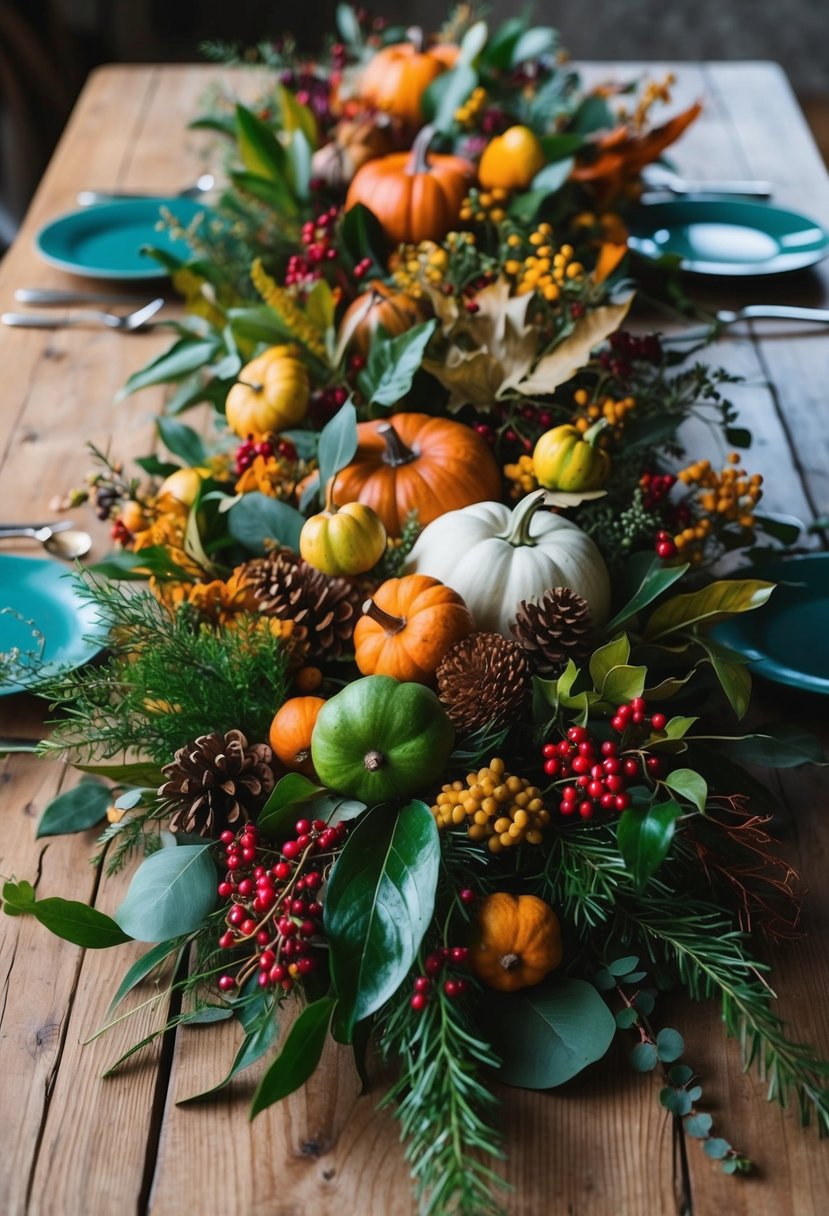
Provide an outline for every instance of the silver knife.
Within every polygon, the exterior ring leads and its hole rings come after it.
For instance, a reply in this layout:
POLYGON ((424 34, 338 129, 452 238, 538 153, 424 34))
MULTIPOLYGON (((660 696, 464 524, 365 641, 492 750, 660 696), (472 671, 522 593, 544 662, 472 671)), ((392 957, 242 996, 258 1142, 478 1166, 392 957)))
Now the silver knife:
POLYGON ((743 321, 760 320, 787 320, 829 325, 829 309, 785 305, 763 304, 747 305, 737 311, 719 310, 715 315, 715 319, 710 326, 702 326, 679 333, 667 335, 664 340, 671 342, 693 341, 710 337, 712 330, 728 327, 743 321))
POLYGON ((120 293, 116 291, 106 293, 67 289, 31 289, 21 288, 14 291, 14 297, 17 302, 32 306, 56 306, 88 303, 105 304, 128 303, 140 304, 140 299, 132 292, 125 290, 120 293))

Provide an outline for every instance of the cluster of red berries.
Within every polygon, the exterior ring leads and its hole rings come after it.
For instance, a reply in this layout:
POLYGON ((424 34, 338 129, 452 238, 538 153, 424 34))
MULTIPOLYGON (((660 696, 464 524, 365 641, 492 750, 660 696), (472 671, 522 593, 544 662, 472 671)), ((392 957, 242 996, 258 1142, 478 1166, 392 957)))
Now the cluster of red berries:
POLYGON ((630 377, 633 362, 661 363, 662 357, 662 348, 658 336, 653 334, 638 336, 622 329, 611 335, 609 341, 610 350, 603 352, 599 360, 602 366, 623 381, 630 377))
POLYGON ((545 774, 559 780, 571 778, 572 782, 561 789, 560 814, 568 816, 577 812, 582 818, 589 819, 598 809, 621 812, 631 804, 630 795, 626 792, 627 777, 639 771, 632 759, 633 771, 628 771, 628 762, 617 756, 618 746, 613 740, 600 743, 582 726, 573 726, 567 732, 566 739, 558 743, 548 742, 542 748, 545 774))
POLYGON ((279 853, 262 846, 256 827, 248 824, 237 833, 227 830, 219 838, 225 846, 226 877, 218 884, 218 896, 231 902, 224 921, 227 927, 217 941, 222 951, 253 947, 234 972, 221 975, 217 984, 224 993, 240 988, 256 970, 259 987, 280 989, 289 992, 296 981, 316 970, 319 964, 315 950, 321 943, 323 910, 321 897, 326 859, 322 856, 341 846, 347 830, 344 824, 329 827, 323 820, 301 820, 295 824, 296 836, 284 842, 279 853))
POLYGON ((134 535, 126 526, 121 518, 116 518, 111 525, 111 538, 118 544, 126 546, 132 542, 134 535))
POLYGON ((352 273, 356 279, 361 280, 371 270, 373 263, 372 259, 369 257, 364 257, 356 263, 352 273))
POLYGON ((325 126, 332 118, 330 107, 331 83, 325 75, 317 75, 312 71, 285 69, 280 74, 280 82, 287 88, 293 91, 299 103, 308 106, 325 126))
POLYGON ((250 433, 238 448, 235 454, 235 466, 237 475, 242 475, 253 463, 254 459, 258 456, 268 459, 275 456, 290 462, 297 462, 298 454, 295 445, 289 440, 276 436, 258 440, 250 433))
POLYGON ((618 706, 615 714, 611 719, 611 728, 621 734, 633 728, 637 727, 658 732, 663 730, 667 721, 666 714, 659 712, 646 716, 647 702, 641 697, 635 697, 630 702, 618 706))
POLYGON ((338 251, 333 242, 333 238, 340 212, 336 206, 331 206, 315 218, 304 223, 301 230, 301 239, 305 249, 304 254, 294 254, 288 259, 284 279, 284 285, 297 287, 301 289, 309 287, 322 277, 322 267, 325 262, 333 262, 339 257, 338 251))
POLYGON ((311 395, 309 403, 309 416, 315 425, 322 426, 335 414, 348 398, 349 394, 347 388, 341 385, 337 385, 316 390, 311 395))
POLYGON ((657 556, 664 560, 668 560, 676 556, 678 551, 673 536, 667 531, 661 530, 656 534, 654 547, 657 556))
MULTIPOLYGON (((468 947, 460 946, 449 947, 445 945, 427 956, 424 963, 425 974, 416 977, 413 985, 414 991, 410 1001, 411 1006, 417 1013, 425 1009, 435 985, 440 982, 438 977, 449 967, 467 967, 469 952, 468 947)), ((452 1000, 462 996, 468 991, 469 985, 465 978, 449 974, 442 982, 444 994, 452 1000)))
POLYGON ((646 471, 640 477, 639 484, 643 491, 642 503, 645 509, 650 511, 656 508, 666 499, 677 480, 675 474, 659 474, 646 471))

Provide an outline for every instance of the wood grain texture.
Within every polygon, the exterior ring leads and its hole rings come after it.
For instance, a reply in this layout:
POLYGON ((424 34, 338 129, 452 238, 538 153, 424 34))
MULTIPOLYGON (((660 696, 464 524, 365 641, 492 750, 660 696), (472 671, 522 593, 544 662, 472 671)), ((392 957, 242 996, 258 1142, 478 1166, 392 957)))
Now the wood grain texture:
MULTIPOLYGON (((151 1049, 115 1080, 101 1082, 98 1073, 163 1010, 145 1011, 90 1048, 81 1044, 101 1022, 119 977, 140 947, 84 954, 24 919, 4 920, 0 948, 5 1004, 0 1006, 0 1074, 18 1101, 0 1104, 0 1212, 83 1216, 125 1209, 160 1216, 215 1209, 245 1216, 414 1216, 396 1122, 375 1108, 383 1086, 361 1097, 349 1053, 332 1046, 309 1088, 249 1124, 245 1115, 258 1070, 235 1081, 227 1099, 182 1108, 175 1102, 218 1081, 237 1049, 238 1032, 231 1024, 177 1031, 167 1054, 151 1049)), ((552 1095, 502 1090, 510 1216, 657 1216, 677 1213, 670 1122, 658 1104, 656 1080, 631 1074, 620 1047, 607 1062, 552 1095)), ((116 407, 112 398, 129 373, 169 342, 163 333, 130 336, 65 331, 51 335, 0 332, 4 379, 0 410, 0 515, 43 515, 45 499, 81 480, 89 462, 83 444, 90 437, 127 457, 148 450, 160 394, 150 391, 116 407)), ((72 206, 77 189, 92 185, 174 190, 198 173, 204 137, 184 130, 217 68, 105 68, 92 77, 15 246, 0 267, 0 308, 12 307, 12 288, 75 282, 35 261, 30 238, 45 220, 72 206)), ((718 1128, 760 1164, 755 1180, 725 1179, 693 1143, 688 1148, 696 1214, 823 1216, 829 1187, 827 1148, 797 1127, 794 1115, 765 1105, 761 1085, 741 1071, 735 1044, 726 1042, 713 1003, 675 1010, 718 1128)), ((766 507, 808 518, 827 507, 829 425, 821 408, 827 338, 763 329, 729 335, 707 358, 746 378, 731 394, 756 439, 745 460, 766 477, 766 507)), ((707 108, 676 150, 678 167, 696 176, 763 175, 774 181, 776 201, 808 210, 829 224, 829 185, 782 76, 770 65, 717 65, 678 67, 677 106, 701 95, 707 108)), ((790 826, 786 847, 811 891, 804 909, 804 940, 773 954, 781 1011, 799 1035, 829 1053, 829 894, 823 895, 829 845, 822 774, 786 774, 777 789, 790 826)), ((100 884, 87 862, 94 833, 44 843, 34 841, 36 817, 67 775, 63 767, 18 756, 1 762, 4 826, 0 872, 39 880, 38 892, 92 900, 110 912, 122 894, 124 879, 100 884)), ((821 268, 782 282, 695 284, 694 295, 713 307, 734 307, 754 299, 820 304, 829 300, 827 273, 821 268)), ((0 703, 0 732, 37 735, 40 715, 34 699, 19 695, 0 703)), ((767 688, 760 709, 806 723, 825 708, 806 698, 767 688)), ((608 65, 590 65, 589 74, 608 76, 608 65)), ((151 986, 135 994, 135 1004, 153 993, 151 986)), ((637 64, 615 70, 630 79, 637 64)))

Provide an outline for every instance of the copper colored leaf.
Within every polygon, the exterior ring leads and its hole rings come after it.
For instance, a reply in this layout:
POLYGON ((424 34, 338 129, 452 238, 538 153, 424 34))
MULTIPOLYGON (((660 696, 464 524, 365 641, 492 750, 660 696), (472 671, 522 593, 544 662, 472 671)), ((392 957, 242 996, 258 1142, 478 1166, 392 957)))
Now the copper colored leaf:
POLYGON ((619 303, 602 306, 578 321, 571 334, 556 346, 551 353, 541 359, 531 374, 523 378, 516 386, 519 392, 526 396, 547 395, 569 380, 589 361, 591 352, 620 327, 632 303, 633 295, 619 303))

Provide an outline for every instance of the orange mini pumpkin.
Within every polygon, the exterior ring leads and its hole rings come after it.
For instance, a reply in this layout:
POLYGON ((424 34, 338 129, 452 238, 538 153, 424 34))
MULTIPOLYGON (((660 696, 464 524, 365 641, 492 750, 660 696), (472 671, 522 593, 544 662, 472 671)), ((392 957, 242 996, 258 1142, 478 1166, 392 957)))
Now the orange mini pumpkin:
POLYGON ((389 45, 376 53, 363 71, 359 84, 361 98, 378 109, 395 116, 415 129, 422 121, 422 96, 435 78, 453 64, 459 49, 448 45, 422 50, 410 42, 389 45))
POLYGON ((474 622, 460 595, 430 576, 411 575, 385 581, 363 606, 364 616, 358 621, 354 633, 355 660, 364 675, 388 675, 402 682, 432 683, 437 666, 452 645, 469 634, 474 629, 474 622))
POLYGON ((563 956, 560 925, 557 915, 546 902, 532 895, 517 896, 504 892, 496 892, 483 899, 477 914, 477 933, 470 950, 469 961, 474 974, 489 987, 507 992, 537 984, 559 965, 563 956))
POLYGON ((374 421, 358 424, 358 446, 354 461, 337 474, 334 487, 338 504, 356 500, 372 507, 380 517, 389 536, 399 536, 408 513, 417 511, 419 525, 424 526, 444 513, 482 501, 501 499, 501 481, 499 469, 485 440, 471 428, 457 421, 416 413, 402 413, 393 416, 391 421, 374 421))
POLYGON ((474 178, 474 169, 468 161, 453 155, 430 154, 428 150, 433 131, 425 126, 417 136, 410 152, 395 153, 367 162, 356 174, 348 191, 345 207, 346 211, 360 202, 370 209, 380 222, 389 239, 395 243, 418 243, 424 240, 439 241, 458 221, 462 203, 474 178))
POLYGON ((372 341, 379 327, 383 328, 389 337, 395 337, 426 320, 427 314, 423 304, 412 297, 377 280, 369 283, 366 292, 358 296, 348 307, 342 318, 339 331, 342 341, 347 338, 349 349, 366 358, 372 341))
POLYGON ((316 696, 299 696, 287 700, 277 712, 271 724, 269 732, 269 743, 276 756, 289 771, 298 772, 310 778, 316 776, 311 758, 311 738, 318 714, 326 703, 324 699, 316 696))

